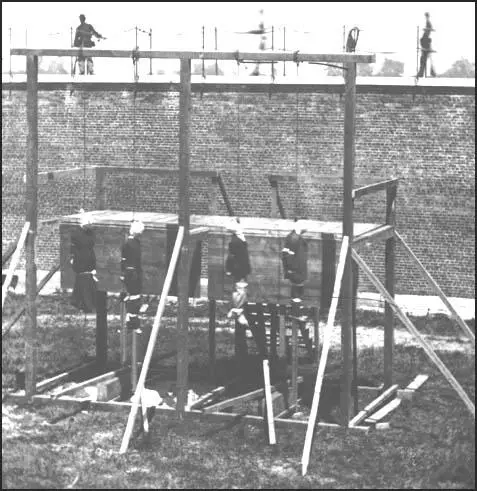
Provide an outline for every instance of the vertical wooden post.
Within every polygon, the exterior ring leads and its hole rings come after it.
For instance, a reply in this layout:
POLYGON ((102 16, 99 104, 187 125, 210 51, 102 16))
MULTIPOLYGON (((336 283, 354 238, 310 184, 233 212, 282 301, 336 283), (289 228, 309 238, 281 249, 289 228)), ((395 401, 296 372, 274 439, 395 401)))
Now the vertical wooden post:
POLYGON ((178 217, 179 226, 184 227, 184 234, 178 268, 178 297, 177 342, 177 415, 181 420, 184 415, 185 407, 187 403, 189 355, 188 350, 188 328, 189 272, 188 268, 189 258, 190 213, 189 204, 190 174, 190 130, 191 108, 191 58, 180 58, 180 88, 179 111, 179 173, 178 206, 179 210, 178 217))
POLYGON ((353 283, 352 306, 352 329, 353 337, 352 341, 353 349, 353 386, 352 388, 354 405, 353 406, 355 416, 358 412, 359 401, 358 398, 358 364, 357 329, 357 319, 356 314, 359 271, 357 264, 350 258, 353 274, 353 283))
POLYGON ((95 188, 96 200, 96 209, 100 210, 104 210, 106 205, 106 188, 104 184, 105 176, 105 169, 102 167, 97 167, 95 170, 96 190, 95 188))
MULTIPOLYGON (((355 153, 355 122, 356 100, 356 63, 346 63, 345 68, 345 93, 344 122, 344 163, 343 186, 343 237, 348 236, 350 248, 353 242, 353 200, 352 196, 355 153)), ((342 288, 343 301, 341 338, 342 366, 342 375, 340 405, 341 409, 341 422, 343 426, 348 426, 351 415, 352 369, 352 314, 353 274, 350 253, 346 257, 342 288)))
POLYGON ((329 309, 332 301, 332 296, 336 273, 336 241, 333 233, 322 233, 322 254, 321 258, 322 262, 322 272, 321 291, 320 308, 323 315, 325 315, 329 309))
POLYGON ((134 329, 131 334, 132 336, 131 351, 132 349, 131 356, 131 381, 132 391, 135 392, 137 387, 138 375, 137 357, 138 351, 138 333, 134 329))
MULTIPOLYGON (((290 405, 296 407, 298 395, 298 385, 297 381, 298 377, 298 322, 296 319, 292 319, 292 366, 291 389, 291 398, 290 405)), ((297 302, 292 302, 292 315, 295 317, 299 315, 299 306, 297 302)))
MULTIPOLYGON (((385 306, 384 341, 384 388, 390 387, 393 382, 393 359, 394 337, 394 313, 390 304, 386 301, 385 306)), ((386 240, 385 247, 385 287, 393 299, 394 297, 395 253, 396 243, 396 239, 394 236, 386 240)), ((395 213, 395 202, 397 191, 397 186, 388 186, 386 192, 386 224, 394 226, 396 218, 395 213)))
POLYGON ((27 122, 28 128, 27 143, 26 166, 26 221, 31 223, 25 245, 26 273, 25 287, 26 293, 26 301, 25 350, 25 392, 28 399, 36 393, 37 344, 37 319, 36 296, 37 274, 35 260, 35 241, 37 230, 38 169, 38 55, 27 55, 26 65, 27 75, 27 122))
POLYGON ((107 325, 107 291, 97 291, 96 296, 96 362, 99 368, 104 368, 107 362, 107 344, 108 340, 107 325))
POLYGON ((282 358, 286 358, 287 353, 286 350, 286 330, 285 317, 283 313, 280 313, 279 318, 279 357, 282 358))
POLYGON ((211 383, 215 384, 216 378, 215 370, 216 354, 216 300, 209 297, 209 338, 208 336, 209 344, 209 375, 211 383))
POLYGON ((125 308, 125 302, 120 300, 120 348, 121 366, 125 366, 127 362, 128 358, 127 350, 128 338, 128 332, 126 327, 125 316, 126 315, 125 308))
POLYGON ((211 179, 212 186, 210 187, 209 196, 209 208, 208 206, 209 215, 216 215, 218 209, 217 188, 219 184, 218 183, 218 177, 214 175, 211 179))
POLYGON ((270 356, 272 360, 277 358, 277 339, 279 318, 277 305, 271 303, 269 304, 270 320, 270 356))

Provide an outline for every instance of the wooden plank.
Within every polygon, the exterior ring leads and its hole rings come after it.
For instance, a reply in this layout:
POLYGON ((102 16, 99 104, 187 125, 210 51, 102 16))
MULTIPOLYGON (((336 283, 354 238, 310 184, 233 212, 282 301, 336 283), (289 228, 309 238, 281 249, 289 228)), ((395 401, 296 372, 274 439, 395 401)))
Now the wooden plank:
POLYGON ((15 240, 10 244, 5 253, 2 257, 2 268, 3 268, 13 254, 17 248, 18 242, 18 240, 15 240))
POLYGON ((279 316, 279 357, 281 358, 285 358, 287 353, 286 346, 287 342, 286 341, 286 330, 285 317, 282 313, 279 316))
POLYGON ((308 421, 306 434, 302 458, 302 475, 306 474, 310 456, 312 440, 315 427, 324 375, 329 350, 331 342, 331 336, 337 309, 338 300, 340 293, 344 267, 348 252, 349 240, 347 236, 343 236, 337 272, 335 282, 332 301, 328 317, 327 326, 325 332, 324 341, 318 369, 312 404, 308 421))
POLYGON ((420 374, 415 377, 415 379, 404 389, 415 391, 417 390, 428 380, 429 376, 425 374, 420 374))
POLYGON ((396 395, 398 389, 398 385, 396 384, 386 389, 386 390, 370 403, 351 420, 349 424, 351 426, 358 425, 382 404, 395 395, 396 395))
POLYGON ((38 335, 37 330, 37 312, 36 297, 37 275, 35 252, 35 243, 37 232, 38 204, 38 75, 38 56, 27 56, 27 124, 28 130, 26 156, 26 201, 26 214, 25 221, 29 222, 30 226, 25 245, 25 292, 27 311, 24 333, 25 337, 25 385, 27 397, 31 397, 35 392, 36 384, 38 335))
POLYGON ((264 359, 263 362, 264 386, 266 404, 267 424, 268 429, 269 441, 270 445, 276 444, 276 437, 275 432, 273 410, 272 399, 272 395, 270 383, 270 376, 268 360, 264 359))
POLYGON ((222 197, 226 206, 227 210, 229 216, 235 216, 232 206, 229 199, 228 194, 226 190, 225 184, 223 180, 222 175, 219 173, 217 177, 217 183, 221 192, 222 197))
MULTIPOLYGON (((207 413, 214 412, 220 412, 220 410, 235 406, 239 403, 247 402, 249 401, 258 399, 264 396, 264 390, 265 389, 261 388, 226 400, 217 403, 207 407, 202 410, 207 413)), ((271 389, 274 392, 276 389, 273 385, 271 389)))
POLYGON ((58 374, 47 379, 41 381, 37 383, 36 388, 36 392, 45 391, 61 383, 70 379, 74 374, 82 371, 87 370, 96 366, 96 362, 91 362, 62 373, 58 374))
POLYGON ((379 240, 387 240, 393 237, 395 232, 393 225, 380 225, 359 235, 355 236, 353 240, 353 246, 364 241, 379 240))
POLYGON ((399 234, 395 232, 396 237, 401 243, 410 257, 412 258, 419 268, 430 285, 440 298, 467 337, 472 341, 475 342, 475 335, 467 324, 456 311, 439 286, 422 263, 412 251, 409 246, 399 234))
POLYGON ((96 385, 100 382, 103 382, 110 379, 120 375, 125 372, 129 370, 129 366, 115 370, 111 371, 95 377, 74 385, 56 393, 52 398, 56 399, 60 397, 74 393, 83 388, 89 386, 96 385))
POLYGON ((353 258, 363 270, 381 295, 390 303, 398 317, 405 326, 415 337, 428 356, 441 372, 449 383, 458 394, 474 418, 475 418, 475 406, 461 386, 437 355, 433 349, 420 333, 402 310, 396 303, 379 280, 355 250, 351 250, 353 258))
POLYGON ((224 393, 227 387, 221 386, 216 388, 208 393, 202 396, 192 404, 185 409, 189 410, 196 410, 209 403, 224 393))
POLYGON ((82 48, 51 48, 45 49, 13 48, 9 51, 11 55, 51 56, 77 57, 82 56, 114 58, 131 58, 132 54, 138 58, 155 59, 189 59, 212 60, 253 61, 271 62, 286 61, 298 63, 307 62, 356 63, 373 63, 377 60, 375 54, 341 53, 327 53, 319 54, 296 52, 243 52, 235 51, 231 52, 217 51, 189 51, 171 50, 167 51, 145 50, 113 50, 82 48))
POLYGON ((141 394, 144 387, 150 363, 155 346, 156 340, 170 287, 172 282, 173 275, 176 267, 181 247, 184 232, 184 228, 181 226, 178 231, 176 243, 164 283, 163 290, 160 298, 146 352, 142 366, 136 390, 133 396, 126 428, 123 437, 120 449, 120 453, 125 453, 128 447, 131 436, 134 428, 134 424, 138 409, 139 404, 141 400, 141 394))
POLYGON ((8 291, 13 275, 21 257, 21 253, 26 241, 27 236, 30 226, 30 222, 26 221, 22 229, 17 245, 7 272, 5 280, 2 286, 2 311, 8 291))
POLYGON ((396 187, 398 183, 399 179, 395 178, 396 179, 391 179, 363 186, 353 190, 352 195, 353 199, 356 199, 368 194, 377 192, 382 190, 386 190, 392 187, 396 187))
POLYGON ((394 410, 401 404, 402 400, 397 398, 391 401, 375 413, 365 419, 365 423, 371 424, 375 424, 391 413, 394 410))

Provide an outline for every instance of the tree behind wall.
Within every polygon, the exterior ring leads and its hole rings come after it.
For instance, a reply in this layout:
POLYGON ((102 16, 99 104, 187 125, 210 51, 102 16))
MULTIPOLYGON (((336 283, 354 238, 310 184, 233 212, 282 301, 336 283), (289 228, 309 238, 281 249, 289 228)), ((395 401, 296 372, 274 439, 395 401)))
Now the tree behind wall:
POLYGON ((453 63, 453 65, 446 71, 440 75, 441 77, 456 78, 475 78, 475 62, 473 63, 466 59, 462 58, 453 63))
POLYGON ((401 77, 404 71, 404 63, 402 62, 386 58, 380 71, 376 74, 377 76, 394 77, 401 77))

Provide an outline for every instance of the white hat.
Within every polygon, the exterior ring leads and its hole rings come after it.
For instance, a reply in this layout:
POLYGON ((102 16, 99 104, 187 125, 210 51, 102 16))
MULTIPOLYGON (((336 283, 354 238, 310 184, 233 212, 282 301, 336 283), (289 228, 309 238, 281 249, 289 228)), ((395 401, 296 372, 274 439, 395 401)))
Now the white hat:
POLYGON ((144 224, 140 221, 133 221, 131 224, 129 233, 131 234, 129 235, 138 235, 142 234, 145 228, 144 224))
POLYGON ((80 218, 79 222, 81 227, 87 226, 88 225, 92 223, 92 219, 91 218, 87 213, 85 213, 84 209, 80 209, 80 218))
POLYGON ((297 220, 294 224, 294 230, 298 235, 307 231, 307 229, 306 225, 304 221, 300 219, 301 220, 297 220))

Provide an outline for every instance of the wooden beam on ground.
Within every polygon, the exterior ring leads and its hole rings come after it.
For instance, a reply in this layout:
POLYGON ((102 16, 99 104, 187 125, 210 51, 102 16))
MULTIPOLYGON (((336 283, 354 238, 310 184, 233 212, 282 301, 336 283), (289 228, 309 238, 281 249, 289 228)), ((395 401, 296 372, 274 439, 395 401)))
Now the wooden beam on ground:
POLYGON ((298 63, 309 62, 350 63, 373 63, 377 60, 375 54, 341 53, 326 53, 320 54, 296 52, 244 52, 234 51, 230 52, 218 51, 191 51, 171 50, 167 51, 147 50, 113 50, 82 48, 49 48, 45 49, 13 48, 9 51, 11 55, 24 55, 48 57, 48 56, 73 57, 83 56, 113 58, 131 58, 134 54, 135 58, 156 59, 180 59, 221 60, 242 61, 273 62, 286 61, 298 63))
POLYGON ((270 378, 269 365, 268 360, 264 359, 263 362, 264 386, 265 393, 267 422, 269 441, 270 445, 276 444, 276 439, 274 421, 272 399, 272 395, 270 382, 270 378))
POLYGON ((38 55, 27 55, 27 124, 28 130, 26 156, 26 216, 25 221, 30 224, 25 245, 25 293, 27 308, 25 328, 25 385, 27 398, 34 395, 36 386, 37 356, 38 341, 37 336, 37 313, 36 296, 37 276, 35 252, 35 243, 37 232, 38 204, 38 86, 38 55))
POLYGON ((84 365, 56 375, 47 379, 41 381, 37 383, 36 388, 36 392, 40 392, 48 390, 57 385, 61 383, 69 380, 75 374, 84 370, 87 370, 96 366, 96 362, 91 362, 84 365))
POLYGON ((129 367, 125 367, 116 370, 110 371, 104 374, 95 377, 74 385, 54 394, 53 398, 56 399, 63 396, 72 394, 85 387, 97 384, 113 378, 120 375, 125 372, 129 370, 129 367))
POLYGON ((353 240, 353 245, 366 241, 377 240, 386 240, 394 236, 394 226, 390 225, 381 225, 361 234, 356 236, 353 240))
POLYGON ((396 384, 387 389, 375 399, 370 403, 362 410, 351 420, 349 425, 352 426, 358 425, 368 417, 372 412, 376 410, 391 397, 395 396, 398 390, 398 385, 396 384))
MULTIPOLYGON (((60 268, 60 265, 55 265, 47 274, 41 281, 37 288, 36 292, 37 296, 48 282, 53 276, 60 268)), ((14 314, 12 319, 2 332, 2 336, 6 335, 9 331, 21 317, 26 311, 26 307, 22 307, 18 312, 14 314)))
POLYGON ((317 416, 321 392, 329 349, 331 342, 331 336, 335 318, 340 293, 344 267, 348 254, 349 242, 349 238, 344 236, 342 242, 339 260, 333 293, 331 306, 329 311, 327 325, 325 329, 323 346, 319 364, 310 414, 307 425, 307 429, 302 457, 302 475, 306 474, 310 456, 312 442, 317 416))
POLYGON ((475 420, 475 406, 461 386, 437 355, 431 346, 418 331, 413 324, 387 291, 379 280, 355 250, 352 250, 352 256, 374 285, 378 291, 390 304, 398 317, 405 326, 414 336, 431 360, 441 372, 449 383, 458 394, 474 418, 475 420))
MULTIPOLYGON (((213 412, 220 412, 221 409, 225 409, 242 403, 247 402, 261 398, 264 396, 264 389, 262 388, 229 399, 225 400, 204 408, 203 411, 208 413, 213 412)), ((272 392, 276 391, 275 385, 270 388, 272 392)))
POLYGON ((8 289, 12 280, 14 272, 17 267, 21 257, 21 253, 26 241, 27 236, 30 226, 30 222, 26 221, 24 225, 21 232, 15 251, 13 254, 11 262, 7 272, 4 284, 2 286, 2 311, 8 293, 8 289))
POLYGON ((396 398, 389 402, 379 410, 375 413, 366 418, 364 422, 368 424, 375 424, 387 416, 401 404, 402 399, 396 398))
POLYGON ((392 179, 383 181, 363 186, 353 190, 352 195, 353 199, 356 199, 368 194, 377 192, 383 190, 387 190, 391 187, 396 187, 398 183, 399 178, 392 179))
POLYGON ((180 251, 184 233, 184 228, 179 226, 175 244, 164 283, 150 337, 140 374, 136 390, 133 396, 126 428, 123 437, 120 449, 120 453, 126 453, 134 427, 135 420, 141 398, 141 394, 144 387, 150 363, 154 349, 159 329, 167 298, 172 282, 180 251))
POLYGON ((419 268, 430 285, 434 290, 448 309, 459 326, 468 338, 475 343, 475 335, 465 321, 461 317, 454 308, 444 293, 425 267, 413 252, 404 240, 401 235, 395 232, 396 237, 404 247, 408 254, 418 266, 419 268))
POLYGON ((187 410, 196 410, 201 409, 204 405, 209 403, 224 393, 227 387, 220 386, 209 392, 209 393, 205 394, 189 406, 188 405, 187 410))
POLYGON ((421 374, 416 376, 414 380, 406 387, 404 389, 398 390, 398 397, 402 399, 411 400, 418 389, 428 380, 429 376, 424 374, 421 374))

